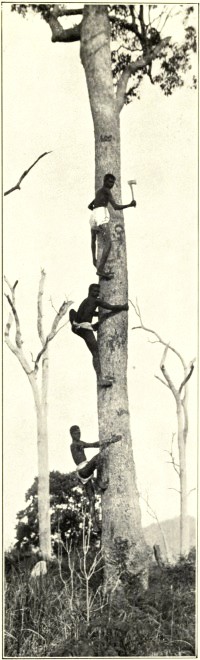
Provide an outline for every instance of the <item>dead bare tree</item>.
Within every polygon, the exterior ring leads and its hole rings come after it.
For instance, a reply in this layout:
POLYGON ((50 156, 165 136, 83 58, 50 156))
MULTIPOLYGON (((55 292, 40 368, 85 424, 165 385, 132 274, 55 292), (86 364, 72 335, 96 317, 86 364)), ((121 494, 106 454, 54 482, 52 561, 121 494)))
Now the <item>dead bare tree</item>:
POLYGON ((16 298, 15 294, 18 281, 17 279, 13 286, 9 282, 6 277, 4 279, 10 291, 10 295, 6 295, 10 308, 9 316, 5 329, 5 341, 8 347, 18 359, 31 385, 35 406, 37 421, 37 438, 38 460, 38 508, 40 548, 43 560, 51 558, 50 512, 49 511, 49 479, 48 456, 48 429, 47 424, 48 402, 48 378, 49 358, 48 354, 49 342, 53 340, 56 335, 63 326, 59 325, 61 320, 65 315, 72 301, 64 301, 57 312, 52 324, 50 332, 45 336, 43 325, 43 301, 44 285, 46 274, 42 268, 39 284, 37 303, 37 328, 39 337, 42 347, 33 361, 33 368, 29 363, 23 350, 23 343, 20 322, 16 306, 16 298), (15 335, 14 340, 11 340, 10 335, 13 319, 15 323, 15 335), (41 362, 41 384, 38 383, 38 373, 41 362))
POLYGON ((169 343, 164 341, 157 332, 145 326, 142 320, 141 313, 137 300, 135 304, 130 301, 141 324, 133 327, 132 330, 141 329, 152 334, 156 339, 150 343, 161 343, 164 347, 164 351, 161 359, 160 368, 163 375, 164 379, 159 376, 155 375, 156 378, 171 391, 176 403, 177 427, 177 436, 179 460, 179 464, 176 464, 171 448, 171 462, 179 477, 180 487, 179 493, 180 499, 180 556, 185 556, 189 550, 189 532, 188 527, 187 504, 188 499, 187 482, 186 449, 186 445, 188 433, 188 408, 187 404, 188 398, 188 382, 193 372, 195 359, 193 359, 187 366, 181 354, 173 347, 169 343), (178 389, 174 384, 165 366, 166 357, 169 350, 175 354, 181 363, 183 370, 183 378, 178 389))

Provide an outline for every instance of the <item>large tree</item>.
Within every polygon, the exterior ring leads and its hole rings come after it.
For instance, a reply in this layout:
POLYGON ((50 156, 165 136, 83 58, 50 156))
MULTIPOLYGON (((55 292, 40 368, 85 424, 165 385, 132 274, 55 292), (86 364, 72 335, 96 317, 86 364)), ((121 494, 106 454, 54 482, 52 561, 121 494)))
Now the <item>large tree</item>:
MULTIPOLYGON (((53 42, 80 42, 80 55, 85 74, 94 127, 95 147, 95 188, 100 187, 104 173, 111 171, 116 175, 116 197, 121 201, 120 166, 120 113, 124 105, 139 94, 139 87, 144 76, 148 76, 151 84, 159 84, 165 94, 171 94, 174 88, 183 84, 185 72, 189 69, 191 52, 196 50, 195 30, 185 22, 185 38, 181 45, 174 44, 168 35, 163 37, 163 28, 166 32, 166 22, 178 8, 168 5, 125 5, 85 4, 82 9, 72 5, 46 4, 28 4, 42 17, 50 27, 53 42), (80 16, 75 24, 68 23, 72 17, 80 16)), ((109 465, 109 485, 102 497, 102 536, 107 568, 113 566, 118 540, 123 539, 126 550, 127 569, 141 575, 145 573, 148 557, 141 526, 141 519, 131 439, 127 387, 127 336, 128 314, 124 312, 100 327, 98 335, 98 343, 103 373, 109 363, 114 382, 112 388, 106 390, 97 388, 100 445, 115 432, 121 434, 123 440, 106 450, 107 461, 109 465)), ((101 294, 114 303, 124 303, 128 297, 128 285, 125 235, 123 213, 111 210, 111 226, 112 248, 109 258, 109 264, 114 272, 114 280, 107 282, 101 282, 101 294)), ((180 4, 180 22, 188 20, 194 8, 187 6, 186 11, 180 4)), ((27 10, 27 5, 14 5, 23 15, 27 10)), ((98 258, 102 247, 99 243, 98 258)))

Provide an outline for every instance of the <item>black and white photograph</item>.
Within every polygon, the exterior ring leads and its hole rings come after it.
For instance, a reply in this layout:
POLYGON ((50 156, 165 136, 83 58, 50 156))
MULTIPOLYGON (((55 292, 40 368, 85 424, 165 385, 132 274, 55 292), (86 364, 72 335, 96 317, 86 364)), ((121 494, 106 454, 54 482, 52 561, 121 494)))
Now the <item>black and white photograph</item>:
POLYGON ((2 257, 3 357, 3 658, 108 658, 197 657, 197 516, 198 318, 198 4, 150 4, 5 2, 1 3, 2 37, 2 257))

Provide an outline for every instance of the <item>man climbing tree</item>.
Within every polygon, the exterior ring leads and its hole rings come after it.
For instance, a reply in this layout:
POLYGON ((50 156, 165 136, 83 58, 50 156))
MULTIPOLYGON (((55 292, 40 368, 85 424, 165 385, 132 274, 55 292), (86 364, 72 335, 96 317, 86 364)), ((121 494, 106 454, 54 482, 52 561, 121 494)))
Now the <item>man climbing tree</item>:
MULTIPOLYGON (((95 518, 95 490, 92 478, 96 469, 97 471, 97 485, 100 490, 103 491, 108 487, 109 477, 106 467, 107 463, 105 453, 103 457, 102 453, 95 454, 91 460, 87 461, 85 453, 85 448, 99 448, 100 444, 99 441, 91 443, 86 442, 81 440, 81 434, 79 426, 73 425, 70 429, 70 433, 72 438, 72 442, 70 446, 71 451, 74 461, 77 466, 77 473, 78 477, 85 488, 90 504, 90 510, 91 516, 95 518)), ((105 440, 103 447, 104 450, 111 444, 120 440, 122 436, 112 436, 111 440, 105 440)))
POLYGON ((100 262, 97 269, 97 275, 99 275, 100 279, 112 279, 113 274, 104 271, 104 267, 110 252, 111 246, 111 241, 109 223, 109 219, 110 217, 108 207, 109 202, 114 209, 115 210, 122 210, 126 208, 136 206, 136 201, 134 200, 129 204, 123 205, 117 204, 111 193, 111 189, 115 183, 115 175, 108 173, 104 175, 103 186, 96 192, 95 199, 87 206, 92 212, 90 220, 92 239, 91 243, 93 262, 95 266, 97 265, 96 252, 96 239, 98 235, 102 236, 103 245, 103 249, 100 262))
MULTIPOLYGON (((94 127, 95 141, 95 190, 101 188, 104 172, 114 172, 116 179, 116 198, 120 201, 121 197, 120 180, 120 113, 125 103, 130 101, 137 93, 143 76, 147 76, 152 84, 159 84, 165 94, 171 94, 174 88, 183 84, 183 76, 190 66, 190 54, 196 50, 196 40, 194 28, 185 22, 192 11, 191 7, 180 6, 185 28, 185 41, 179 46, 167 36, 163 38, 162 25, 166 31, 167 19, 172 17, 173 8, 163 5, 161 9, 154 5, 99 5, 96 3, 84 5, 83 9, 57 4, 38 4, 28 5, 41 15, 50 28, 53 43, 80 41, 80 54, 85 73, 94 127), (67 27, 62 25, 62 18, 80 16, 75 25, 67 27), (115 42, 120 38, 116 50, 111 50, 112 38, 115 42), (157 66, 155 75, 153 69, 155 59, 157 66)), ((123 538, 126 542, 126 569, 139 575, 145 574, 148 561, 148 554, 143 537, 131 442, 127 388, 127 330, 128 314, 124 313, 110 319, 99 327, 98 338, 100 360, 103 373, 105 373, 107 363, 111 364, 114 381, 112 388, 98 388, 98 413, 100 446, 113 431, 122 436, 122 440, 109 448, 109 485, 102 497, 102 540, 105 552, 107 573, 112 569, 117 539, 123 538)), ((110 219, 111 248, 107 260, 111 273, 114 269, 114 278, 108 282, 101 279, 101 297, 108 299, 114 304, 122 304, 128 297, 126 249, 123 214, 121 210, 117 211, 121 231, 116 231, 116 211, 111 208, 110 219)), ((26 13, 26 5, 16 5, 19 12, 26 13)), ((103 246, 99 236, 99 254, 103 246)))
POLYGON ((113 305, 103 300, 99 296, 100 292, 100 288, 99 284, 90 284, 88 292, 88 297, 82 301, 77 312, 73 309, 70 310, 69 315, 69 319, 71 323, 72 332, 83 338, 87 346, 93 357, 93 364, 97 377, 97 382, 100 387, 108 387, 112 386, 112 379, 102 377, 101 365, 99 357, 98 344, 94 335, 94 330, 98 330, 100 325, 106 320, 108 320, 112 316, 122 311, 128 311, 128 304, 120 305, 113 305), (108 312, 103 314, 99 320, 96 323, 92 324, 93 316, 99 316, 99 312, 96 312, 97 308, 102 309, 111 310, 108 312))

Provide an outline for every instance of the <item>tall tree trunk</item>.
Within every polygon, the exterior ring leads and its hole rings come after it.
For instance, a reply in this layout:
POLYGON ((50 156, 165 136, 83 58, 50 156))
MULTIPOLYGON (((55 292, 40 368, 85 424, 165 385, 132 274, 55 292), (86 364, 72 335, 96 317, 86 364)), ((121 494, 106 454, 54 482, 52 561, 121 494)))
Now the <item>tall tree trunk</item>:
POLYGON ((48 455, 48 444, 47 421, 47 384, 45 372, 48 367, 48 362, 47 351, 46 351, 43 358, 42 373, 42 391, 41 398, 36 385, 32 386, 35 404, 37 421, 37 442, 38 464, 38 507, 39 529, 39 536, 40 550, 42 554, 42 558, 46 560, 51 558, 51 544, 50 521, 49 494, 49 478, 48 455))
MULTIPOLYGON (((122 440, 103 452, 106 459, 109 476, 109 485, 102 497, 102 540, 106 557, 106 564, 112 566, 116 559, 117 545, 123 541, 123 546, 126 551, 126 566, 130 572, 145 574, 148 554, 141 526, 141 518, 132 449, 127 388, 127 336, 128 316, 127 312, 121 312, 101 326, 98 335, 98 342, 103 376, 112 375, 114 379, 113 387, 106 389, 98 388, 98 412, 100 441, 101 445, 115 433, 121 434, 122 440)), ((85 71, 94 125, 95 141, 95 187, 101 187, 104 174, 110 172, 116 176, 115 197, 120 203, 121 194, 120 181, 121 175, 120 152, 120 120, 114 91, 111 71, 110 28, 106 5, 85 5, 81 33, 81 58, 85 71)), ((112 249, 108 260, 114 273, 114 279, 108 282, 101 282, 101 297, 114 304, 128 302, 128 293, 126 247, 123 213, 111 211, 110 225, 112 240, 112 249)), ((132 208, 126 212, 133 213, 132 208)))
POLYGON ((180 556, 186 556, 189 551, 189 530, 188 526, 187 505, 187 488, 186 465, 186 445, 184 435, 182 413, 182 409, 181 400, 177 402, 177 410, 178 432, 178 439, 179 461, 180 487, 180 556))

